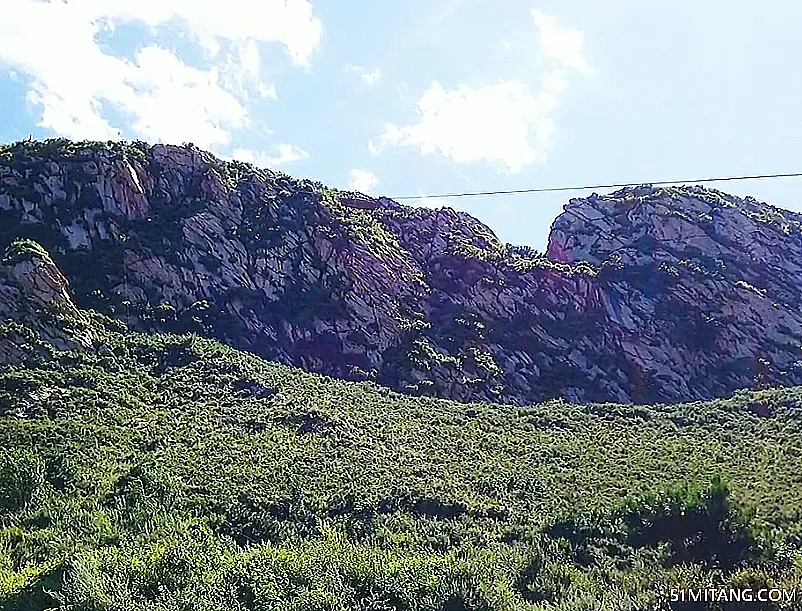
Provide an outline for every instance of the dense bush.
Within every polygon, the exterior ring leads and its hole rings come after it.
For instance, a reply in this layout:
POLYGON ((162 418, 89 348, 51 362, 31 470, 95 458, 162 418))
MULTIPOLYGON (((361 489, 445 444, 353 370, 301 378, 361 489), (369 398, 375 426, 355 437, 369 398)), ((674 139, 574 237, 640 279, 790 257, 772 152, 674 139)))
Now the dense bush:
POLYGON ((44 483, 44 465, 40 458, 30 451, 21 449, 16 450, 0 452, 0 518, 22 510, 31 505, 41 491, 44 483))
POLYGON ((472 405, 398 395, 368 383, 350 384, 282 367, 194 336, 138 335, 94 317, 105 350, 81 354, 57 352, 26 367, 7 367, 0 377, 0 603, 3 609, 34 611, 49 609, 162 611, 209 610, 453 610, 618 609, 636 611, 659 608, 665 589, 709 583, 799 585, 802 491, 795 483, 802 461, 798 448, 802 389, 748 391, 728 400, 672 406, 571 405, 558 401, 536 406, 472 405), (771 419, 754 414, 756 403, 771 410, 771 419))
POLYGON ((717 476, 708 488, 694 486, 671 490, 663 494, 654 494, 630 503, 619 513, 626 527, 627 543, 634 547, 654 546, 666 541, 671 547, 671 563, 701 562, 728 569, 759 555, 760 550, 754 536, 749 527, 749 516, 733 502, 728 486, 717 476))
POLYGON ((603 513, 583 514, 556 520, 544 528, 544 533, 553 538, 565 539, 574 546, 577 561, 591 564, 598 561, 598 551, 603 550, 609 555, 618 555, 628 549, 667 546, 664 561, 665 566, 695 563, 708 567, 730 570, 760 558, 764 550, 750 523, 751 516, 732 500, 728 486, 717 475, 708 486, 688 485, 630 498, 618 508, 603 513))

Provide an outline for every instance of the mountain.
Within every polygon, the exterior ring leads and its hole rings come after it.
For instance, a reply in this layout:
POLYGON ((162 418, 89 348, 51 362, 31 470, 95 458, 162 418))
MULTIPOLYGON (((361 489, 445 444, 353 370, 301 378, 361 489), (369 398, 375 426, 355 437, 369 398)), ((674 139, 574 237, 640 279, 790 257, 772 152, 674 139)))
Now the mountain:
POLYGON ((523 611, 601 609, 628 611, 797 610, 802 587, 802 387, 796 384, 798 216, 703 189, 633 189, 571 201, 555 222, 546 255, 500 242, 488 228, 464 213, 411 208, 216 159, 192 147, 52 142, 19 143, 0 150, 0 606, 3 611, 523 611), (711 584, 742 593, 743 602, 673 600, 670 594, 711 584), (774 587, 771 602, 753 602, 774 587), (580 397, 622 401, 566 402, 580 397), (667 402, 722 394, 727 398, 667 402))
POLYGON ((802 384, 802 216, 701 187, 632 188, 570 201, 553 225, 546 254, 501 242, 485 224, 451 208, 431 210, 336 190, 242 163, 224 162, 196 148, 136 143, 79 143, 55 141, 18 143, 0 148, 0 249, 20 238, 38 242, 69 282, 76 306, 113 317, 142 332, 194 332, 275 361, 347 380, 370 380, 403 392, 461 400, 525 404, 553 398, 575 401, 666 402, 724 397, 739 389, 802 384))
POLYGON ((671 602, 670 592, 712 584, 757 595, 765 587, 802 591, 802 387, 741 392, 728 399, 669 405, 569 404, 560 400, 531 406, 467 403, 401 394, 370 382, 348 382, 293 369, 197 336, 133 332, 118 321, 75 307, 66 279, 45 250, 31 241, 16 241, 0 262, 0 508, 0 608, 4 611, 571 611, 601 609, 628 611, 734 611, 738 609, 799 609, 780 592, 777 604, 671 602))

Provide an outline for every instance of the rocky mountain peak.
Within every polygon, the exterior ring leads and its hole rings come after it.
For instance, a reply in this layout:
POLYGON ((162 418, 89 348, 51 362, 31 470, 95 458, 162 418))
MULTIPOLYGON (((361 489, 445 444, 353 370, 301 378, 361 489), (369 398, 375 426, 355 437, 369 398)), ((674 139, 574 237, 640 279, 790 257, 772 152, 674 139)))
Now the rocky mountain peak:
POLYGON ((742 198, 699 186, 654 188, 649 185, 621 190, 606 196, 595 195, 570 200, 561 216, 554 222, 549 242, 548 253, 553 259, 569 261, 584 260, 598 265, 612 258, 621 258, 626 263, 676 261, 691 257, 719 258, 742 263, 749 259, 772 263, 779 262, 778 253, 769 251, 780 242, 786 248, 798 248, 802 242, 802 216, 761 203, 750 197, 742 198))
POLYGON ((30 291, 40 299, 96 310, 140 330, 200 333, 287 364, 351 380, 372 380, 405 392, 471 400, 529 403, 554 396, 579 401, 674 401, 716 397, 759 384, 802 384, 802 288, 800 216, 757 202, 698 187, 636 188, 571 200, 554 223, 546 255, 505 244, 484 224, 464 212, 407 207, 391 200, 337 190, 244 163, 224 162, 197 148, 133 143, 76 143, 60 140, 0 146, 0 248, 22 237, 38 241, 61 272, 40 256, 37 264, 21 261, 9 273, 17 300, 30 291))

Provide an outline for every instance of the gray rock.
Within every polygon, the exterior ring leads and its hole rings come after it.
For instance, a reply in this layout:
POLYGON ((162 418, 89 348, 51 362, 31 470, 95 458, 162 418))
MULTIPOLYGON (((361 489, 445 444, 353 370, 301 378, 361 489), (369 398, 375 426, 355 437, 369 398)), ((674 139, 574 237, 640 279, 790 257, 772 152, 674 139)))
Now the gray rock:
MULTIPOLYGON (((76 317, 81 306, 124 318, 134 329, 201 333, 275 360, 346 379, 372 379, 396 389, 458 399, 528 403, 554 397, 586 401, 677 401, 717 397, 760 384, 802 384, 802 245, 802 216, 700 187, 640 187, 570 201, 553 225, 546 256, 504 246, 487 226, 462 211, 410 208, 387 199, 326 192, 322 188, 272 171, 227 164, 198 149, 158 145, 134 155, 98 147, 64 155, 24 153, 37 171, 19 172, 15 163, 0 163, 0 245, 34 230, 70 282, 53 265, 19 266, 6 270, 0 317, 25 316, 16 302, 59 300, 76 317)), ((75 346, 92 341, 74 334, 58 341, 75 346)))

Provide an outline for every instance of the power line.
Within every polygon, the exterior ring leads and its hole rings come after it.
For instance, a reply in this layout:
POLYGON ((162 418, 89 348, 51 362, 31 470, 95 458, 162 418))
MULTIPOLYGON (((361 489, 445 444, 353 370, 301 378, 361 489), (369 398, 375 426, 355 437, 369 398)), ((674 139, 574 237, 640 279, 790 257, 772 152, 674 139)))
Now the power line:
POLYGON ((596 185, 552 187, 478 192, 450 193, 449 194, 406 196, 389 198, 397 201, 417 199, 436 198, 449 198, 517 194, 572 191, 633 187, 645 185, 662 185, 687 184, 762 179, 802 177, 802 172, 795 173, 735 176, 715 178, 706 178, 691 180, 669 180, 633 183, 602 184, 596 185))

